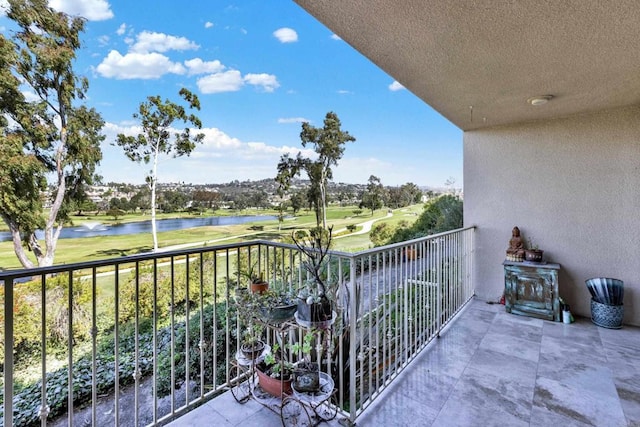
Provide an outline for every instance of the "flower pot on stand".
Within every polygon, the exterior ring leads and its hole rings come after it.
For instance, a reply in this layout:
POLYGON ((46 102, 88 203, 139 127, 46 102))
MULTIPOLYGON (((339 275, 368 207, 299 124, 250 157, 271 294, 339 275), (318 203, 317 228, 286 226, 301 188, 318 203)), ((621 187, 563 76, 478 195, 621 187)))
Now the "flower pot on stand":
POLYGON ((269 283, 265 281, 260 279, 254 279, 250 284, 251 292, 254 293, 263 293, 267 291, 269 287, 269 283))
POLYGON ((310 362, 301 362, 294 368, 293 381, 292 385, 297 391, 308 392, 315 392, 319 390, 320 386, 319 377, 320 377, 319 372, 318 365, 310 362))
POLYGON ((312 328, 323 329, 331 325, 334 319, 334 314, 331 303, 327 298, 323 298, 318 302, 309 302, 299 297, 295 317, 297 323, 304 327, 312 328))
POLYGON ((256 370, 260 387, 266 392, 277 397, 283 397, 283 395, 288 395, 292 393, 292 387, 291 389, 292 379, 290 378, 276 378, 272 377, 266 373, 266 368, 263 364, 259 364, 256 370))
POLYGON ((259 339, 255 341, 242 343, 240 349, 244 357, 249 360, 255 360, 261 356, 265 348, 265 343, 259 339))

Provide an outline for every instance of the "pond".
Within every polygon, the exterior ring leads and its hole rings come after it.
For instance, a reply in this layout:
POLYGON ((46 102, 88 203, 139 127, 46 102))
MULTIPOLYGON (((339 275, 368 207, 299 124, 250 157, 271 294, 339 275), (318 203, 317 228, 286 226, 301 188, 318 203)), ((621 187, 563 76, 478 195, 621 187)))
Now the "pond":
MULTIPOLYGON (((125 223, 113 225, 103 224, 97 221, 89 222, 80 226, 70 226, 64 227, 59 238, 78 238, 100 236, 110 236, 143 233, 151 233, 151 220, 145 221, 125 223)), ((274 216, 262 215, 245 216, 196 217, 188 218, 161 219, 156 221, 157 232, 185 229, 196 227, 245 224, 243 223, 278 219, 274 216)), ((7 230, 0 232, 0 241, 11 241, 11 235, 7 230)), ((36 234, 39 239, 43 238, 43 232, 37 232, 36 234)))

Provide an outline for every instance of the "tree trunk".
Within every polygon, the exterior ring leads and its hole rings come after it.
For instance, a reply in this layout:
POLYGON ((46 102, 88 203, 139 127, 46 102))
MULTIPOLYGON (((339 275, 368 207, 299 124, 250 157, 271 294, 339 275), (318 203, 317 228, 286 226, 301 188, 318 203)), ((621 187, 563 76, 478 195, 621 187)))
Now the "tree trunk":
POLYGON ((158 244, 156 222, 156 195, 157 173, 157 168, 159 152, 159 147, 157 143, 154 158, 153 169, 151 179, 151 219, 152 225, 153 247, 153 251, 156 252, 158 251, 158 244))
POLYGON ((12 236, 14 251, 17 257, 24 268, 34 268, 34 264, 28 257, 25 251, 19 231, 14 224, 8 224, 10 228, 12 236))

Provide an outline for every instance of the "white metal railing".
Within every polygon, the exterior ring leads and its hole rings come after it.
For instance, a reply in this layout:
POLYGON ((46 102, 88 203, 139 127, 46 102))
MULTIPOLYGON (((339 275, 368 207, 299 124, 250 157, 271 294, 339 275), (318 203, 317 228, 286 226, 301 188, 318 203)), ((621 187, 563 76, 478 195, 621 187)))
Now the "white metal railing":
MULTIPOLYGON (((239 280, 238 270, 254 264, 269 281, 295 290, 305 277, 300 266, 300 254, 295 246, 263 241, 199 248, 43 268, 1 272, 4 308, 1 334, 3 345, 2 425, 6 426, 42 424, 66 413, 68 425, 78 424, 78 407, 88 405, 85 416, 94 426, 106 424, 159 425, 177 417, 228 388, 230 362, 238 347, 238 324, 233 312, 232 296, 239 280), (99 398, 113 407, 109 420, 105 421, 98 410, 99 398), (133 399, 133 413, 122 411, 124 399, 133 399), (37 358, 39 375, 26 368, 37 358)), ((334 278, 337 316, 324 367, 335 379, 340 410, 353 421, 472 296, 473 227, 353 254, 331 251, 331 273, 334 278)))
POLYGON ((349 409, 351 421, 355 420, 425 346, 439 334, 441 330, 473 296, 474 290, 472 281, 474 228, 465 228, 363 252, 350 256, 351 266, 350 293, 358 296, 350 301, 350 318, 349 365, 356 369, 349 369, 349 409))

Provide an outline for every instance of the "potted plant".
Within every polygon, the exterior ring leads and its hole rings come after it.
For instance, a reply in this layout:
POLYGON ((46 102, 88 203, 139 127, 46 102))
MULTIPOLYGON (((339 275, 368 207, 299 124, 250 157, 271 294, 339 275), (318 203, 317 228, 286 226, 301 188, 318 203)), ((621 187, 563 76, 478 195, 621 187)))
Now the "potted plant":
POLYGON ((237 314, 240 321, 239 326, 243 332, 240 347, 240 351, 243 357, 249 360, 257 360, 262 354, 266 346, 262 339, 263 329, 263 325, 255 321, 256 301, 253 294, 249 293, 246 288, 238 288, 236 291, 236 298, 237 314))
POLYGON ((528 247, 525 251, 525 260, 532 262, 542 262, 543 258, 543 250, 540 250, 537 244, 534 244, 531 238, 528 238, 528 247))
POLYGON ((264 361, 256 365, 256 369, 260 386, 266 392, 277 397, 281 397, 285 394, 292 394, 291 384, 293 375, 293 364, 287 361, 283 360, 279 352, 280 349, 279 344, 275 343, 271 351, 265 356, 264 361))
POLYGON ((262 293, 268 290, 269 286, 268 282, 265 281, 263 277, 263 273, 259 271, 257 262, 247 267, 249 268, 245 270, 241 270, 237 273, 241 276, 245 277, 249 282, 249 287, 252 293, 262 293))
POLYGON ((312 346, 315 336, 314 331, 309 331, 304 336, 302 342, 298 342, 288 345, 293 355, 301 356, 301 358, 295 365, 293 375, 293 387, 296 391, 303 392, 315 392, 319 390, 320 386, 319 369, 318 364, 312 362, 311 358, 312 346))
POLYGON ((296 319, 302 326, 321 328, 325 327, 333 321, 332 303, 328 294, 328 283, 330 279, 326 268, 329 260, 328 254, 332 238, 332 226, 328 230, 318 227, 311 230, 309 235, 305 235, 301 238, 293 234, 292 239, 303 256, 302 267, 308 272, 308 278, 304 285, 300 287, 298 294, 298 304, 296 314, 296 319))
POLYGON ((283 287, 276 287, 259 294, 254 294, 253 296, 257 313, 262 320, 267 323, 281 323, 294 317, 297 306, 295 299, 289 291, 283 287))
POLYGON ((261 356, 265 349, 266 345, 262 339, 262 334, 263 328, 261 324, 257 323, 252 323, 243 333, 243 337, 240 349, 244 357, 249 360, 256 360, 261 356))

